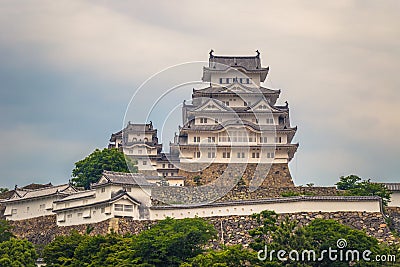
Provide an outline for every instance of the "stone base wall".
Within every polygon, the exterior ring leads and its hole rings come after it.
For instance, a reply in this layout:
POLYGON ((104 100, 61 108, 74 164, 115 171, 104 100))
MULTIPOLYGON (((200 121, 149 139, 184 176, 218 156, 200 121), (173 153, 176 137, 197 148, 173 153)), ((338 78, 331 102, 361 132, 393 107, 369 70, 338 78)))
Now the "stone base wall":
MULTIPOLYGON (((289 216, 291 220, 297 220, 300 225, 306 225, 316 218, 333 219, 351 227, 355 229, 363 230, 370 236, 376 237, 379 241, 391 244, 400 242, 400 240, 393 235, 388 227, 382 214, 380 213, 354 212, 316 213, 309 212, 307 213, 279 214, 278 220, 283 220, 285 216, 289 216)), ((10 222, 13 227, 13 231, 16 236, 27 239, 35 244, 44 245, 52 241, 56 236, 69 234, 72 230, 76 230, 81 233, 85 233, 88 225, 81 225, 65 227, 57 226, 55 216, 45 216, 26 220, 10 222)), ((222 217, 211 217, 205 219, 212 223, 218 232, 218 237, 214 240, 210 242, 209 247, 218 247, 222 243, 227 245, 240 244, 246 246, 253 240, 248 232, 260 225, 250 216, 226 216, 222 217)), ((112 229, 116 232, 122 234, 130 233, 137 234, 157 222, 153 221, 139 221, 126 218, 114 218, 112 219, 89 225, 94 228, 90 235, 103 234, 107 234, 112 229)))
POLYGON ((265 179, 260 187, 293 187, 294 185, 287 163, 267 164, 256 164, 252 163, 246 164, 235 163, 229 164, 229 170, 228 168, 228 164, 224 163, 213 163, 201 171, 192 172, 181 170, 185 168, 189 169, 197 167, 192 163, 187 166, 183 163, 180 164, 185 167, 179 170, 179 175, 186 177, 185 186, 196 186, 195 176, 201 176, 200 183, 202 185, 207 184, 217 179, 226 171, 229 177, 242 179, 243 183, 248 186, 253 177, 257 167, 262 171, 262 175, 265 179))
POLYGON ((396 234, 400 236, 400 207, 386 207, 385 210, 386 215, 388 216, 388 220, 390 224, 390 228, 398 233, 396 234))

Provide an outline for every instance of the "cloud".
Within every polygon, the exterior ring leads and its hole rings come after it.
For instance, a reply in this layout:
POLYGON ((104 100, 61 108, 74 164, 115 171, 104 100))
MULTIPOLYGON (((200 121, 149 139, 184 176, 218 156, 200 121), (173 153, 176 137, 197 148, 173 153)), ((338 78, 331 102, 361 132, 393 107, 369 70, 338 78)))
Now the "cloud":
MULTIPOLYGON (((175 1, 138 1, 134 3, 123 1, 4 1, 0 7, 0 56, 4 59, 0 64, 0 110, 2 115, 0 128, 3 142, 0 157, 6 162, 1 165, 0 177, 12 177, 23 181, 41 176, 67 176, 72 163, 96 146, 106 145, 109 134, 121 127, 125 108, 136 88, 149 76, 169 66, 189 61, 207 60, 209 49, 213 48, 217 54, 253 54, 257 48, 261 51, 263 64, 272 66, 266 85, 282 89, 281 102, 289 100, 292 123, 300 127, 295 139, 300 142, 299 151, 291 165, 296 181, 305 184, 309 178, 317 184, 333 184, 339 176, 354 171, 366 176, 374 176, 395 181, 398 177, 398 168, 394 161, 400 148, 400 141, 397 137, 400 130, 398 115, 400 111, 400 80, 397 72, 400 67, 400 20, 397 13, 399 1, 336 1, 330 2, 308 1, 255 1, 251 3, 224 1, 181 2, 175 1), (28 164, 23 169, 17 167, 20 157, 28 164), (3 140, 29 140, 32 144, 9 142, 3 140), (65 148, 65 156, 57 152, 53 147, 65 148), (38 158, 36 152, 40 148, 47 152, 38 158), (57 134, 48 136, 48 130, 56 130, 57 134)), ((150 94, 142 96, 141 105, 160 93, 166 85, 182 80, 183 73, 169 73, 169 83, 162 80, 147 89, 150 94)), ((161 116, 153 121, 163 121, 161 116)), ((197 76, 201 78, 201 67, 197 76)))

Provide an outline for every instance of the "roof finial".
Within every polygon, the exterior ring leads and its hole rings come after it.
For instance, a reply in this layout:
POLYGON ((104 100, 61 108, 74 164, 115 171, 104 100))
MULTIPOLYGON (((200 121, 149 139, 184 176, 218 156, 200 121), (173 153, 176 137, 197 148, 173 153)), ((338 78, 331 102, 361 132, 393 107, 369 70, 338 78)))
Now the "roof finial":
POLYGON ((288 101, 285 101, 286 107, 287 108, 289 104, 288 105, 288 101))
POLYGON ((214 51, 212 48, 209 53, 211 59, 212 58, 214 57, 213 53, 214 51))
POLYGON ((258 57, 260 56, 260 53, 258 49, 256 51, 257 55, 255 56, 258 57))
POLYGON ((15 190, 17 190, 18 187, 16 183, 14 189, 15 190))

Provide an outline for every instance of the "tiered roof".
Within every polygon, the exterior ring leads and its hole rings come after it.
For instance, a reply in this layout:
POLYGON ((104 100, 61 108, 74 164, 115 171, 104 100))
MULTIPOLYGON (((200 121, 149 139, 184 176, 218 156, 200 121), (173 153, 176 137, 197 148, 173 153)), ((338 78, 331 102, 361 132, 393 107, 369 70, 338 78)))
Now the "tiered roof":
POLYGON ((127 185, 138 186, 150 186, 153 184, 150 184, 147 180, 145 175, 140 173, 126 173, 107 171, 103 171, 103 173, 102 178, 96 183, 92 184, 92 188, 99 186, 101 186, 107 184, 127 185), (102 179, 103 177, 106 179, 102 179))
POLYGON ((256 56, 217 56, 213 55, 214 50, 210 50, 209 66, 203 68, 203 81, 209 82, 211 78, 211 73, 216 72, 226 71, 230 68, 241 69, 245 70, 246 72, 255 73, 260 73, 260 76, 262 83, 266 78, 270 67, 264 68, 261 66, 260 53, 256 50, 256 56))

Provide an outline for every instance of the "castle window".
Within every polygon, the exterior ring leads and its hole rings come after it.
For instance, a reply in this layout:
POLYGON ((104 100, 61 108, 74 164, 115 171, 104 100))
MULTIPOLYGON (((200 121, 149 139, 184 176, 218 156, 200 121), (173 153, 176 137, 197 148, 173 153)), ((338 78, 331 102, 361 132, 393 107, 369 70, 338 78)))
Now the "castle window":
POLYGON ((124 205, 124 211, 129 212, 133 212, 133 205, 124 205))
POLYGON ((77 212, 77 217, 82 217, 83 215, 83 213, 79 212, 78 214, 77 212))
POLYGON ((121 204, 115 204, 114 206, 114 210, 117 211, 123 211, 123 205, 121 204))
POLYGON ((165 168, 166 165, 164 164, 162 164, 162 168, 165 168))
POLYGON ((274 152, 268 152, 267 154, 267 158, 274 158, 274 152))
POLYGON ((237 152, 237 158, 245 158, 245 153, 243 152, 237 152))
POLYGON ((208 152, 208 158, 215 158, 215 152, 214 152, 210 151, 212 152, 208 152))
POLYGON ((282 137, 276 137, 275 140, 276 143, 282 143, 282 137))
POLYGON ((260 109, 267 109, 267 106, 265 105, 261 105, 257 108, 260 109))
POLYGON ((200 123, 207 123, 207 118, 200 118, 200 123))
POLYGON ((101 209, 101 213, 105 213, 105 208, 103 206, 101 209))
POLYGON ((138 150, 138 154, 142 154, 142 150, 138 150))
POLYGON ((46 208, 45 207, 45 204, 40 204, 39 208, 42 209, 46 208))
POLYGON ((30 207, 27 207, 27 211, 29 211, 30 207))
POLYGON ((194 158, 200 158, 201 156, 201 155, 200 151, 196 151, 198 152, 194 152, 194 158))
POLYGON ((260 157, 260 153, 258 152, 253 152, 252 154, 252 158, 259 158, 260 157))
POLYGON ((230 158, 230 152, 223 152, 223 158, 230 158))
POLYGON ((220 84, 223 84, 223 78, 220 78, 219 81, 220 84))
POLYGON ((230 82, 230 78, 226 78, 225 80, 228 85, 230 82))
POLYGON ((196 137, 196 136, 193 138, 194 142, 200 142, 200 137, 196 137))
POLYGON ((67 218, 72 218, 72 214, 67 214, 67 218))
POLYGON ((17 209, 12 209, 11 212, 11 214, 17 214, 17 209))
POLYGON ((264 136, 260 137, 260 143, 267 143, 268 141, 267 142, 267 137, 262 137, 264 136))
POLYGON ((103 188, 105 187, 101 188, 101 193, 104 193, 105 192, 105 188, 103 188))
POLYGON ((147 161, 143 161, 143 165, 147 165, 147 161))
POLYGON ((272 118, 267 118, 266 121, 267 124, 274 124, 274 119, 272 118))

